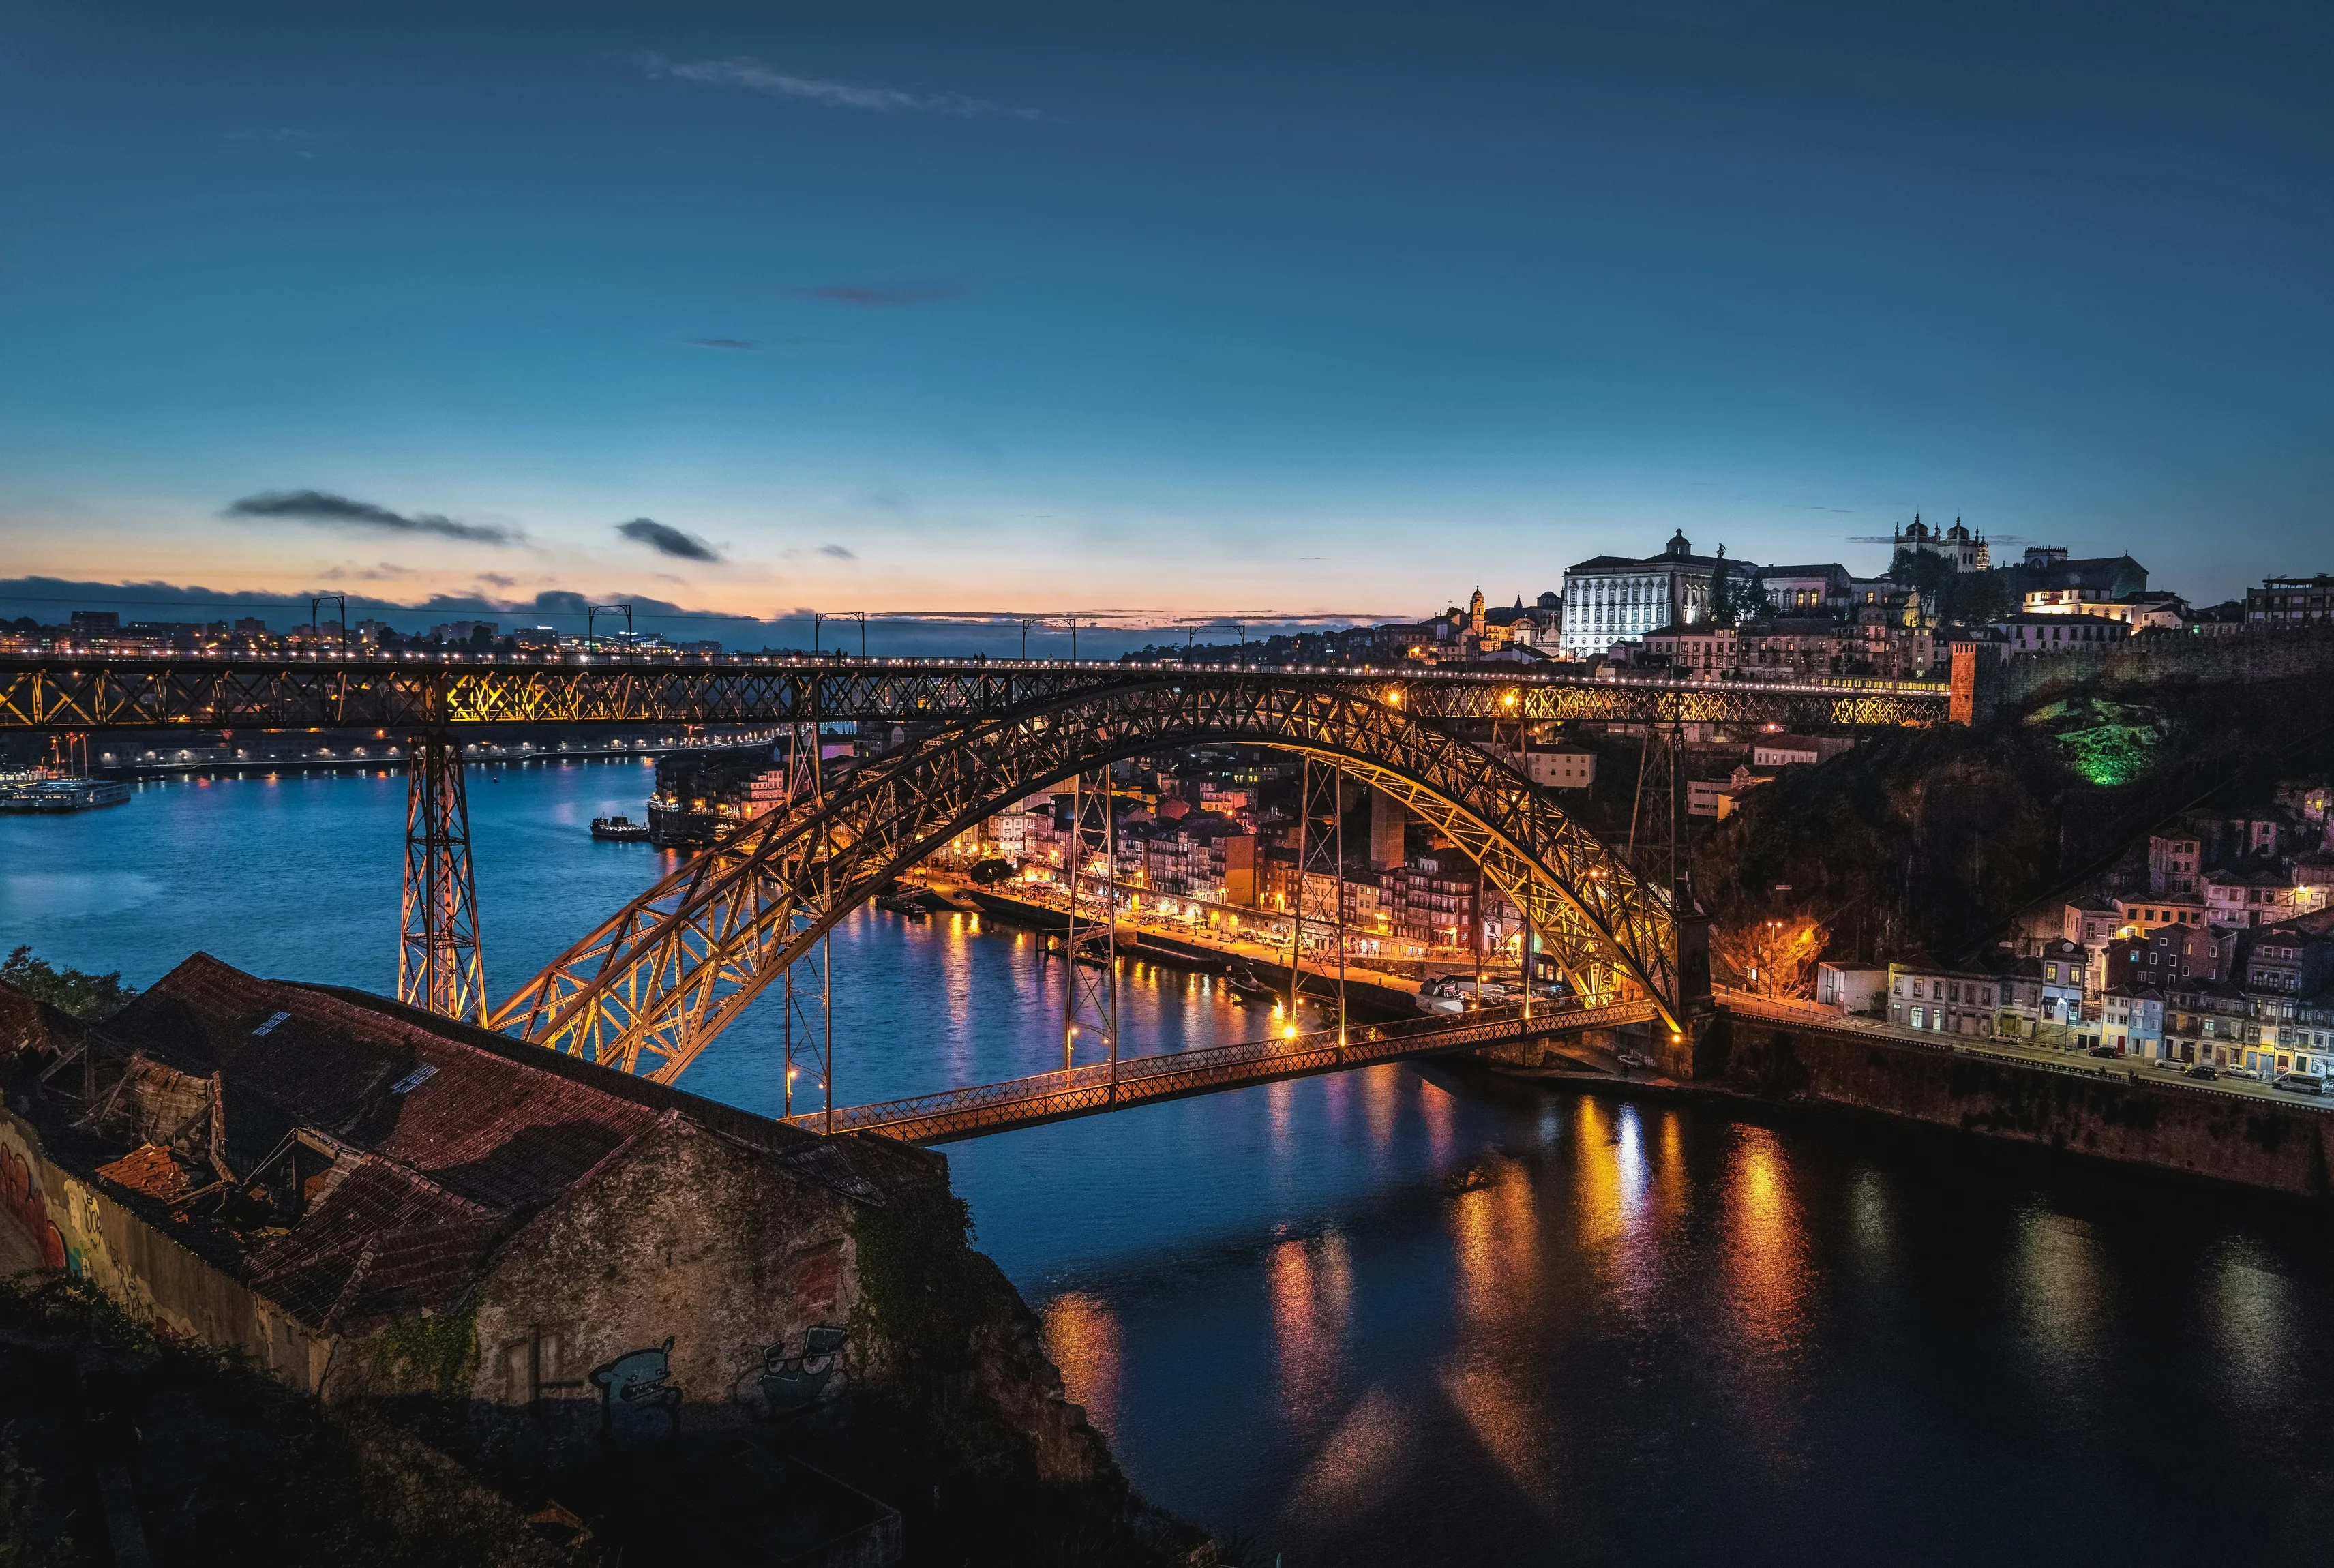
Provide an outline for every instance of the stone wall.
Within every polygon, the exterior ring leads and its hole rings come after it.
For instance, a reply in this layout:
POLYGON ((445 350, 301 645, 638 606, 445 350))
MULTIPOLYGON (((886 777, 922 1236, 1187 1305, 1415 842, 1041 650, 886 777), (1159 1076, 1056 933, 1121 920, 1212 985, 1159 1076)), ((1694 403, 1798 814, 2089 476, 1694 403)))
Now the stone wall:
POLYGON ((325 1376, 333 1344, 198 1254, 108 1191, 77 1177, 50 1158, 36 1127, 8 1111, 0 1111, 0 1220, 20 1237, 26 1260, 93 1284, 134 1320, 169 1337, 236 1350, 297 1391, 314 1393, 325 1376))
POLYGON ((2334 1112, 2265 1101, 2252 1096, 2125 1079, 2118 1068, 2105 1078, 2022 1068, 1927 1047, 1760 1023, 1729 1016, 1712 1031, 1725 1087, 1763 1099, 1854 1107, 1990 1137, 2200 1175, 2320 1199, 2334 1192, 2334 1112))
POLYGON ((2232 636, 2204 637, 2153 632, 2111 643, 2087 645, 2065 653, 1980 661, 1976 701, 1981 720, 1991 705, 2021 705, 2048 693, 2083 686, 2114 691, 2175 685, 2246 684, 2334 673, 2334 625, 2314 625, 2286 630, 2250 631, 2232 636))

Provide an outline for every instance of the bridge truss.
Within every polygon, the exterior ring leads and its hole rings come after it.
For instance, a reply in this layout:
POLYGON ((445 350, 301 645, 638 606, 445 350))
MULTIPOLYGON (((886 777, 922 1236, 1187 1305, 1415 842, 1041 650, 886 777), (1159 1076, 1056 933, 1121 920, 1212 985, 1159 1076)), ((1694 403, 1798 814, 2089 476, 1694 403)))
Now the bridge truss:
MULTIPOLYGON (((1318 775, 1335 791, 1345 776, 1384 792, 1471 855, 1585 997, 1650 999, 1674 1029, 1706 989, 1706 961, 1674 871, 1612 854, 1520 777, 1448 730, 1573 720, 1644 725, 1657 740, 1693 722, 1871 727, 1945 722, 1952 696, 1945 683, 1849 679, 1741 681, 1592 678, 1536 672, 774 658, 629 660, 595 656, 130 656, 67 652, 0 655, 0 729, 101 730, 375 728, 406 737, 410 760, 400 997, 466 1019, 486 1009, 458 736, 526 726, 657 723, 816 726, 823 718, 906 722, 925 737, 863 768, 833 795, 814 794, 746 826, 632 901, 487 1016, 532 1040, 670 1082, 746 1005, 876 888, 1006 803, 1143 752, 1215 742, 1293 751, 1318 775)), ((1307 909, 1301 864, 1294 929, 1342 924, 1342 912, 1307 909)), ((815 1052, 824 1101, 832 1106, 832 1060, 815 1052)))
POLYGON ((1580 994, 1605 1001, 1645 998, 1677 1029, 1708 979, 1690 936, 1683 950, 1670 889, 1649 884, 1535 787, 1487 753, 1420 722, 1394 703, 1332 687, 1300 688, 1260 673, 1185 682, 1157 675, 943 733, 863 767, 818 807, 798 807, 747 823, 611 918, 492 1014, 490 1024, 545 1044, 670 1082, 773 979, 854 906, 994 811, 1057 782, 1138 754, 1212 744, 1249 745, 1310 756, 1390 795, 1480 862, 1490 883, 1516 903, 1580 994))
POLYGON ((421 659, 43 654, 0 654, 0 729, 294 729, 352 726, 410 733, 439 721, 458 727, 540 724, 784 724, 842 718, 957 723, 982 720, 1173 673, 1188 682, 1268 678, 1295 689, 1364 692, 1426 720, 1731 723, 1804 726, 1924 725, 1946 721, 1950 692, 1946 683, 1844 678, 1794 681, 1621 679, 1475 669, 1231 669, 1024 662, 734 659, 624 663, 621 659, 477 655, 421 659))

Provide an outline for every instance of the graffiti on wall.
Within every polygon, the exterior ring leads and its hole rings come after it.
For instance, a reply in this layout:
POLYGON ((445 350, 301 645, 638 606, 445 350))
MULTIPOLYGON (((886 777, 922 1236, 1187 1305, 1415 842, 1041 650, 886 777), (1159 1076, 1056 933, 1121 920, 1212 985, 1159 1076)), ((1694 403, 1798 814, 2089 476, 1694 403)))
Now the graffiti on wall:
POLYGON ((14 1146, 0 1145, 0 1207, 4 1206, 10 1219, 40 1252, 43 1267, 81 1273, 58 1226, 49 1217, 46 1197, 40 1189, 28 1159, 14 1146))
POLYGON ((802 1352, 789 1356, 784 1341, 766 1348, 760 1384, 770 1417, 776 1420, 815 1406, 840 1366, 841 1353, 849 1336, 847 1328, 823 1323, 807 1329, 802 1352))
POLYGON ((661 1346, 630 1352, 592 1371, 589 1380, 602 1390, 602 1435, 604 1439, 622 1447, 635 1447, 668 1441, 677 1433, 681 1390, 670 1381, 670 1356, 675 1339, 670 1335, 661 1346))

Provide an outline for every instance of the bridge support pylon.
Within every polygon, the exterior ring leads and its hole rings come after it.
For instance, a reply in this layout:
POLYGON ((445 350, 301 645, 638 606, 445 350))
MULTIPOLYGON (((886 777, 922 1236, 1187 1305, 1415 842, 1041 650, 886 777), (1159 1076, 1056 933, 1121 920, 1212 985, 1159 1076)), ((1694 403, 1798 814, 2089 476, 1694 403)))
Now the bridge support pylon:
POLYGON ((445 727, 435 727, 409 738, 408 801, 398 996, 401 1003, 484 1026, 487 1019, 460 745, 445 727))

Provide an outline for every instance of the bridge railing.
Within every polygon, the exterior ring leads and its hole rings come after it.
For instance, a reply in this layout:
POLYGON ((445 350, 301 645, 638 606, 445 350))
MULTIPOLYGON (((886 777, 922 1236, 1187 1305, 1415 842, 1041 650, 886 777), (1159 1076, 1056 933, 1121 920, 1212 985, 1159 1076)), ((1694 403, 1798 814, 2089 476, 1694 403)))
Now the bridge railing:
POLYGON ((1342 1044, 1335 1029, 1302 1031, 1250 1042, 1130 1057, 891 1101, 798 1113, 786 1119, 795 1125, 819 1131, 907 1130, 910 1136, 925 1136, 1008 1121, 1037 1120, 1079 1111, 1172 1097, 1202 1087, 1231 1087, 1247 1079, 1259 1081, 1510 1040, 1521 1035, 1562 1033, 1646 1021, 1654 1015, 1650 1003, 1633 1001, 1592 1007, 1537 1002, 1528 1021, 1520 1003, 1348 1028, 1342 1044))

